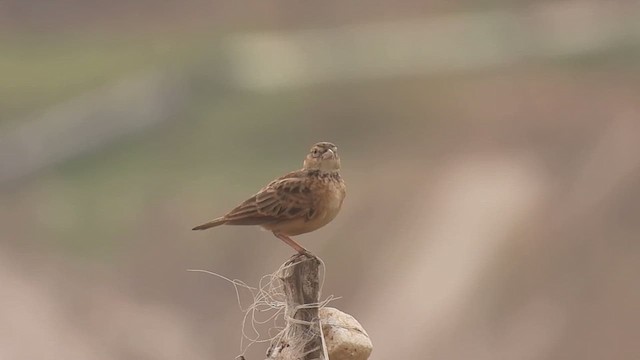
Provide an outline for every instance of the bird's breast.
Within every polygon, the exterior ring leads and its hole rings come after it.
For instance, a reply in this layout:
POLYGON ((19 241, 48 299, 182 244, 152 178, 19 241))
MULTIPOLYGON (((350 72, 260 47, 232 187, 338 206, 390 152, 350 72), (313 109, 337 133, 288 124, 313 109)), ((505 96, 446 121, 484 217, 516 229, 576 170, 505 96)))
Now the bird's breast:
POLYGON ((312 192, 315 198, 313 202, 314 205, 310 212, 308 217, 300 217, 264 227, 270 230, 283 233, 290 236, 311 232, 326 225, 336 217, 342 205, 346 193, 344 183, 341 181, 334 181, 326 182, 319 186, 312 192))
POLYGON ((316 201, 315 212, 308 220, 308 221, 314 230, 327 224, 335 218, 341 208, 346 193, 343 181, 331 181, 324 184, 316 201))

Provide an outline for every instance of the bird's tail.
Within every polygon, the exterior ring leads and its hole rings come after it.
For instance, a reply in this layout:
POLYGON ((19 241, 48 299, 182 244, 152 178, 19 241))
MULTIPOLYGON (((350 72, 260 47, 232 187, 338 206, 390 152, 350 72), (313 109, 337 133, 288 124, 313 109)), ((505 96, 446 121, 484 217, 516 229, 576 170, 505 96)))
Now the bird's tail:
POLYGON ((203 230, 215 227, 226 223, 226 219, 223 218, 225 217, 219 217, 201 225, 195 227, 191 230, 203 230))

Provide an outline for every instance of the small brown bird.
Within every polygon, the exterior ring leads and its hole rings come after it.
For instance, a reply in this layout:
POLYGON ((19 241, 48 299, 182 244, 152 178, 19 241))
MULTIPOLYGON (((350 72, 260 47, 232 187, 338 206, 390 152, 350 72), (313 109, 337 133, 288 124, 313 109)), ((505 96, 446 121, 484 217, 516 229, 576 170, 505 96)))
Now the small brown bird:
POLYGON ((337 148, 334 144, 327 142, 320 142, 313 146, 304 161, 302 169, 287 174, 271 182, 256 194, 239 205, 225 215, 193 228, 193 230, 203 230, 222 225, 259 225, 272 232, 277 237, 300 253, 307 252, 304 248, 289 237, 313 231, 327 224, 335 218, 341 207, 346 193, 345 183, 340 175, 340 159, 337 153, 337 148))

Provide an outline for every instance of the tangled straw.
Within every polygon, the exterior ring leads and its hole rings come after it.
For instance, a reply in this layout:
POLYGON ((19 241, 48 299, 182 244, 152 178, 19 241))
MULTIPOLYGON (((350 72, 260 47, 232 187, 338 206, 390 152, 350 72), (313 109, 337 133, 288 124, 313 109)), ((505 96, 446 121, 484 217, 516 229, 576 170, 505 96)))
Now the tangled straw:
MULTIPOLYGON (((240 309, 244 314, 243 318, 240 343, 240 354, 237 358, 243 359, 249 348, 256 343, 270 343, 269 354, 283 340, 291 324, 302 324, 311 325, 311 323, 291 318, 285 315, 286 302, 283 284, 279 276, 284 270, 306 260, 295 263, 284 262, 274 273, 262 276, 257 287, 253 287, 238 279, 232 279, 211 271, 195 269, 190 269, 186 271, 204 273, 215 276, 232 284, 236 293, 237 302, 240 309), (248 306, 244 308, 241 298, 241 290, 248 291, 254 301, 248 306), (268 323, 272 324, 266 331, 266 335, 258 328, 268 323)), ((340 298, 330 295, 323 301, 311 304, 301 304, 294 310, 309 308, 322 308, 332 301, 340 298)), ((317 334, 304 333, 301 339, 295 339, 291 343, 300 344, 301 349, 289 349, 289 351, 302 352, 304 345, 317 334)), ((322 267, 322 274, 320 286, 320 292, 324 284, 326 269, 323 261, 318 258, 322 267)), ((326 360, 328 358, 324 336, 322 336, 322 345, 326 360)), ((322 335, 322 325, 320 331, 322 335)))

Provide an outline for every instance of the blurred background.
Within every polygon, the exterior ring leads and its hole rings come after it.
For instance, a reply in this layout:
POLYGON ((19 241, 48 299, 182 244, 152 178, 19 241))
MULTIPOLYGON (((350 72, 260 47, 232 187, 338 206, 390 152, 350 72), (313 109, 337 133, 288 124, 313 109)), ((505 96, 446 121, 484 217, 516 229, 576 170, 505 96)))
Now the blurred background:
MULTIPOLYGON (((0 4, 0 359, 232 359, 239 354, 242 317, 231 285, 218 278, 185 270, 205 269, 255 285, 291 255, 291 250, 268 233, 252 227, 229 227, 196 234, 189 228, 226 211, 278 175, 299 168, 309 147, 319 140, 338 144, 349 192, 341 214, 329 226, 297 239, 326 262, 324 295, 342 296, 331 305, 355 316, 369 332, 375 347, 371 359, 639 359, 640 351, 640 2, 634 1, 289 1, 189 1, 5 0, 0 4)), ((248 360, 263 359, 267 344, 256 344, 246 354, 248 360)))

